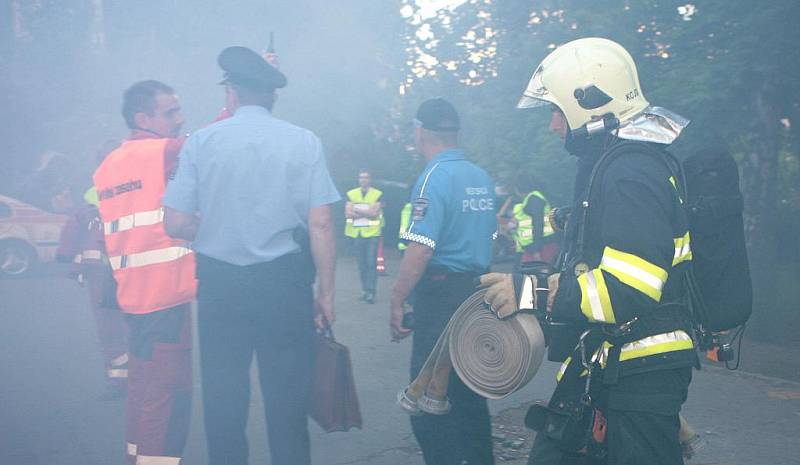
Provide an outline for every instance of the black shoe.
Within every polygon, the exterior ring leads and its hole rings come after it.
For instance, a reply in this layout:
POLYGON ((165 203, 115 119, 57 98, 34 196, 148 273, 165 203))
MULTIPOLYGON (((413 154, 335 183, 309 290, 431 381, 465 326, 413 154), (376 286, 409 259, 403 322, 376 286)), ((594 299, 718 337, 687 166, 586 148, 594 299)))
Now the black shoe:
POLYGON ((365 301, 370 304, 374 304, 375 302, 375 293, 373 292, 371 292, 366 294, 365 301))

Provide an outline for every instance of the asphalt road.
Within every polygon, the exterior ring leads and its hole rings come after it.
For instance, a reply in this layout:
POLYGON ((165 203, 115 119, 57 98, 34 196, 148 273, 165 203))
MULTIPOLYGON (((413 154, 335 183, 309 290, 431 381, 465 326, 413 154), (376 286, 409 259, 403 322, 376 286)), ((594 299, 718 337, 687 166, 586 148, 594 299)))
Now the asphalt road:
MULTIPOLYGON (((114 465, 124 463, 124 402, 102 402, 95 400, 103 385, 102 365, 85 289, 52 271, 26 280, 0 280, 0 465, 114 465)), ((395 393, 407 383, 410 342, 389 343, 388 322, 388 291, 398 264, 394 258, 388 261, 389 276, 379 279, 378 301, 374 306, 358 302, 358 283, 354 259, 345 256, 340 259, 337 281, 337 338, 350 347, 365 428, 345 433, 324 434, 313 422, 311 428, 314 464, 323 465, 422 465, 406 416, 394 404, 395 393)), ((692 463, 738 465, 799 465, 800 457, 800 383, 780 378, 708 367, 696 373, 684 414, 705 437, 708 444, 692 463)), ((520 426, 525 403, 548 396, 554 385, 555 364, 545 364, 535 379, 521 391, 504 400, 491 402, 497 434, 499 463, 524 464, 524 447, 515 454, 503 453, 509 430, 529 443, 531 435, 520 426)), ((260 395, 254 390, 249 428, 252 464, 269 464, 260 395)), ((193 423, 183 464, 206 465, 202 417, 196 383, 193 423)), ((758 362, 749 362, 747 370, 758 371, 758 362)), ((800 355, 800 347, 785 347, 787 351, 800 355)))

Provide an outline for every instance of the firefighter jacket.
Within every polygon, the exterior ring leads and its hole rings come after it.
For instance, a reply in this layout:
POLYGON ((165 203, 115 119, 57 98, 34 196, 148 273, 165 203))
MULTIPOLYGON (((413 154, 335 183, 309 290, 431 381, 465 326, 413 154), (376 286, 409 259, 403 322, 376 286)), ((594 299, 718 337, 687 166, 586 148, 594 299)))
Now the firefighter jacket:
MULTIPOLYGON (((381 231, 383 224, 383 215, 381 211, 377 217, 346 218, 345 236, 353 238, 360 237, 368 238, 381 236, 381 231)), ((352 204, 354 209, 365 209, 374 204, 380 202, 382 195, 380 190, 370 187, 365 195, 359 186, 347 192, 348 201, 352 204)))
POLYGON ((564 362, 557 376, 560 382, 567 371, 581 372, 580 363, 573 363, 578 334, 589 328, 595 329, 589 356, 606 372, 613 366, 612 378, 653 370, 691 366, 695 361, 691 324, 685 305, 684 274, 692 257, 687 219, 672 171, 660 160, 652 152, 664 149, 654 144, 649 148, 642 143, 619 142, 609 150, 615 153, 597 163, 590 193, 580 196, 568 226, 566 237, 566 263, 562 271, 552 316, 555 321, 570 323, 570 330, 554 332, 549 351, 550 359, 564 362))
POLYGON ((534 190, 525 196, 522 202, 514 205, 513 210, 513 214, 517 224, 514 238, 515 238, 516 251, 520 253, 533 244, 542 245, 545 239, 556 234, 550 223, 549 218, 551 210, 551 205, 541 192, 534 190), (542 206, 541 211, 537 211, 536 221, 529 212, 529 207, 533 197, 540 201, 542 206), (536 231, 540 233, 537 239, 536 231))
POLYGON ((118 286, 117 296, 120 308, 127 313, 140 314, 149 313, 189 302, 195 297, 196 288, 194 255, 184 242, 167 236, 164 229, 162 199, 166 186, 167 145, 175 140, 162 138, 126 140, 119 148, 109 154, 94 174, 94 181, 97 191, 108 259, 118 286))

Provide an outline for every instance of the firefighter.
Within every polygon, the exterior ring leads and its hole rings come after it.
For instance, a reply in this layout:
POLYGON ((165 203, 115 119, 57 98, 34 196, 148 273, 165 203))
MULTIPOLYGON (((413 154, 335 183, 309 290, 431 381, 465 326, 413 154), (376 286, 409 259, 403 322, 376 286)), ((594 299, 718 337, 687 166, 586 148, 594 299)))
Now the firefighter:
MULTIPOLYGON (((682 197, 670 170, 663 160, 667 146, 678 136, 688 121, 662 108, 650 106, 640 88, 636 67, 627 50, 607 39, 587 38, 564 44, 547 56, 535 71, 518 107, 530 108, 548 104, 552 109, 551 129, 564 137, 566 149, 578 158, 575 205, 567 225, 565 264, 559 273, 549 277, 547 305, 553 321, 567 324, 561 331, 553 327, 549 349, 549 360, 564 362, 557 375, 558 383, 539 428, 528 463, 537 465, 589 463, 674 465, 683 463, 679 434, 679 411, 686 398, 696 357, 693 346, 691 323, 685 304, 683 277, 691 259, 687 220, 681 207, 682 197), (589 447, 556 426, 557 415, 569 415, 569 410, 595 414, 597 428, 589 447)), ((480 279, 489 288, 485 299, 499 317, 536 306, 536 277, 489 274, 480 279)))
MULTIPOLYGON (((414 289, 414 330, 411 361, 411 379, 415 379, 458 306, 473 293, 473 281, 490 267, 493 237, 497 227, 494 204, 494 184, 486 172, 467 160, 464 152, 458 145, 459 118, 455 108, 443 98, 426 100, 418 109, 415 124, 415 145, 428 163, 418 179, 412 193, 411 223, 401 237, 408 245, 399 268, 399 276, 392 290, 390 313, 391 338, 396 341, 410 335, 412 331, 404 325, 404 304, 414 289)), ((453 373, 449 382, 448 395, 452 403, 452 411, 443 415, 424 415, 411 418, 413 432, 422 450, 427 465, 493 465, 490 419, 486 400, 473 392, 453 373)))
POLYGON ((537 184, 530 175, 520 175, 515 182, 515 195, 523 201, 514 205, 512 210, 516 225, 514 237, 515 241, 516 251, 519 255, 518 268, 524 268, 525 264, 534 261, 542 261, 553 264, 558 256, 560 237, 551 225, 549 219, 552 208, 544 194, 535 188, 537 184))
POLYGON ((357 259, 362 290, 361 300, 374 305, 376 292, 377 274, 376 264, 379 242, 382 234, 383 220, 383 193, 370 185, 371 178, 369 170, 361 169, 358 174, 359 187, 353 188, 347 192, 347 201, 345 205, 345 214, 346 220, 345 235, 352 239, 356 249, 357 259))
POLYGON ((181 156, 180 166, 164 197, 167 233, 194 241, 199 281, 198 319, 205 427, 210 464, 246 465, 248 460, 246 425, 250 406, 251 364, 256 357, 269 439, 271 464, 309 465, 311 461, 307 411, 315 349, 314 324, 321 329, 334 323, 335 242, 331 205, 341 199, 331 179, 320 140, 312 132, 283 121, 272 114, 277 90, 287 85, 286 77, 251 49, 236 46, 224 49, 218 56, 218 63, 223 70, 227 107, 233 116, 194 133, 188 140, 181 156), (314 296, 315 272, 318 280, 314 296))
POLYGON ((73 269, 69 275, 88 288, 89 302, 95 320, 98 339, 102 350, 105 373, 105 388, 98 400, 115 400, 123 398, 127 394, 128 360, 125 322, 116 301, 116 288, 106 254, 103 238, 103 224, 99 216, 96 191, 92 186, 84 195, 85 204, 74 213, 62 230, 57 255, 59 262, 73 262, 73 269))
POLYGON ((127 464, 179 463, 188 433, 191 401, 191 361, 190 306, 196 292, 194 255, 184 241, 170 238, 164 231, 162 199, 169 178, 176 165, 178 154, 183 142, 179 135, 184 120, 178 100, 172 88, 158 81, 143 81, 133 85, 124 94, 122 113, 131 132, 129 138, 118 148, 109 154, 93 174, 104 232, 106 249, 117 287, 117 301, 127 320, 129 332, 129 385, 127 423, 127 464))

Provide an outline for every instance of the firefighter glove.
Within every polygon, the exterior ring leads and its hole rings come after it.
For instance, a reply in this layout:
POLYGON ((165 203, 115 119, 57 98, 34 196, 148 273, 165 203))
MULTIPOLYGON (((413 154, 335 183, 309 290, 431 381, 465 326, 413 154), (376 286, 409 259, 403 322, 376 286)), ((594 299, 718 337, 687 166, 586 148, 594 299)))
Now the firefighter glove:
POLYGON ((520 310, 533 310, 536 305, 536 277, 531 275, 498 273, 483 274, 479 279, 479 287, 486 290, 484 301, 498 318, 502 319, 512 316, 520 310))

